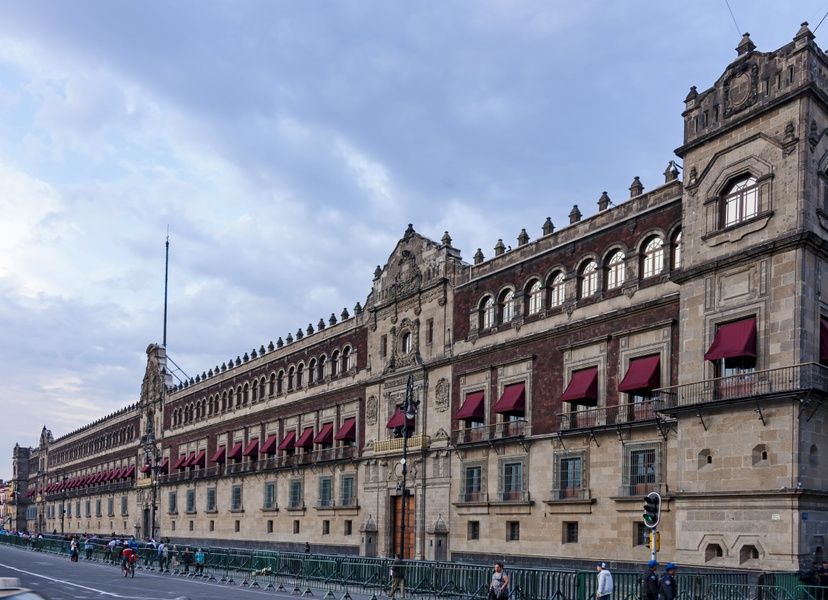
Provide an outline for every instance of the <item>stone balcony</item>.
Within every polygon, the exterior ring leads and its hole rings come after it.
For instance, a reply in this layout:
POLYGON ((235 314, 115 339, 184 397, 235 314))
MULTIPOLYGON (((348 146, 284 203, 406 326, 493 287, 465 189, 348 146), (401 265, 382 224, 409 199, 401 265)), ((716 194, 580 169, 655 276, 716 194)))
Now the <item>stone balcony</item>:
MULTIPOLYGON (((373 447, 373 452, 375 455, 382 454, 403 453, 404 438, 400 437, 385 440, 375 441, 373 447)), ((430 436, 423 434, 411 436, 408 440, 408 452, 428 449, 430 445, 430 436)))

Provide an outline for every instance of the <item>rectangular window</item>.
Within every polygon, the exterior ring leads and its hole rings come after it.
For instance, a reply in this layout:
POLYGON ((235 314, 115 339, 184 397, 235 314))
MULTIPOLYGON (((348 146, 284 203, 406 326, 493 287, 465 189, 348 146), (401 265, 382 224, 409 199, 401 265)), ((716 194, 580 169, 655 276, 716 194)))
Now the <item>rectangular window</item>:
POLYGON ((121 501, 121 515, 124 516, 128 514, 128 497, 126 496, 122 496, 121 501))
POLYGON ((319 477, 319 485, 318 506, 323 507, 329 507, 333 505, 332 500, 332 481, 331 477, 319 477))
POLYGON ((426 323, 426 344, 431 345, 433 341, 434 326, 433 319, 428 319, 426 323))
POLYGON ((206 512, 212 512, 216 511, 216 497, 217 493, 216 488, 212 487, 213 488, 207 488, 206 507, 206 512))
POLYGON ((644 523, 640 522, 634 522, 634 535, 633 546, 649 546, 649 542, 650 530, 644 523))
POLYGON ((194 521, 192 520, 190 520, 188 524, 189 531, 193 531, 194 529, 194 521))
POLYGON ((387 335, 382 335, 380 341, 380 353, 381 357, 385 358, 387 355, 387 335))
POLYGON ((344 536, 348 536, 352 535, 352 520, 345 520, 344 523, 344 536))
POLYGON ((556 456, 555 488, 553 494, 553 499, 573 499, 585 497, 584 472, 584 457, 580 454, 560 454, 556 456))
POLYGON ((661 482, 660 451, 660 444, 650 444, 629 445, 625 447, 622 488, 620 496, 643 496, 652 491, 657 491, 661 482))
POLYGON ((102 515, 102 503, 100 499, 97 499, 96 502, 96 512, 95 510, 96 517, 101 517, 102 515))
POLYGON ((520 523, 517 521, 506 521, 506 537, 507 541, 519 541, 520 537, 520 523))
POLYGON ((209 523, 209 531, 212 532, 214 531, 215 524, 213 520, 210 520, 209 523))
POLYGON ((174 514, 178 512, 177 509, 177 496, 176 492, 169 492, 168 497, 168 511, 170 514, 174 514))
POLYGON ((463 492, 463 496, 461 500, 464 502, 474 502, 481 501, 482 479, 482 466, 467 466, 464 471, 463 492))
POLYGON ((340 505, 346 507, 353 506, 356 504, 355 489, 354 491, 355 483, 354 475, 349 474, 347 475, 342 475, 340 482, 340 505))
POLYGON ((86 499, 85 504, 85 514, 88 519, 92 516, 91 507, 91 501, 86 499))
POLYGON ((300 521, 298 520, 294 520, 293 523, 293 533, 295 534, 299 534, 300 532, 300 521))
POLYGON ((563 522, 563 543, 577 543, 578 541, 579 526, 578 522, 563 522))
POLYGON ((196 509, 195 490, 191 489, 186 491, 186 513, 195 513, 196 509))
POLYGON ((303 507, 302 488, 302 481, 298 479, 290 480, 289 489, 289 507, 294 509, 303 507))
POLYGON ((80 518, 81 514, 81 503, 82 502, 78 501, 76 503, 76 508, 75 513, 78 518, 80 518))
POLYGON ((267 533, 273 533, 273 520, 267 520, 267 533))
POLYGON ((467 525, 467 540, 478 540, 480 535, 480 525, 479 521, 469 521, 467 525))
POLYGON ((502 476, 501 501, 514 501, 522 499, 523 491, 523 462, 504 462, 502 468, 502 476))
POLYGON ((67 506, 67 517, 70 518, 72 517, 72 507, 71 503, 68 503, 67 506))
POLYGON ((111 517, 112 516, 114 516, 114 498, 108 498, 107 503, 107 515, 111 517))
POLYGON ((239 520, 235 520, 234 525, 234 530, 236 533, 240 532, 240 522, 239 520))
POLYGON ((322 535, 329 535, 330 533, 330 520, 325 519, 327 520, 323 520, 322 525, 322 535))
POLYGON ((242 485, 233 485, 231 489, 231 510, 237 511, 242 510, 242 485))
POLYGON ((272 509, 276 507, 276 486, 275 482, 266 482, 264 488, 264 494, 263 509, 272 509))

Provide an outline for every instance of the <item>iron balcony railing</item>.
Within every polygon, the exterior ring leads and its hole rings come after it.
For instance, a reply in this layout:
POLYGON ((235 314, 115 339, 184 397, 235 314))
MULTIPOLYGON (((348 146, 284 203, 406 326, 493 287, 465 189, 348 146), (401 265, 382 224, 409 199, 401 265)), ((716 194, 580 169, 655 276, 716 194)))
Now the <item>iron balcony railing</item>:
POLYGON ((455 444, 468 444, 498 440, 505 440, 530 436, 531 430, 528 420, 520 419, 521 420, 508 421, 485 425, 464 428, 453 431, 453 440, 455 444))
MULTIPOLYGON (((373 447, 374 454, 403 452, 404 438, 400 437, 383 440, 375 441, 373 447)), ((408 451, 422 450, 428 448, 430 444, 430 437, 423 434, 411 436, 408 440, 408 451)))
POLYGON ((528 490, 501 490, 497 492, 496 502, 508 503, 512 502, 517 503, 523 503, 530 502, 531 498, 528 490))
POLYGON ((488 503, 488 496, 487 492, 479 491, 463 491, 459 493, 457 503, 488 503))
POLYGON ((662 480, 658 478, 654 479, 648 475, 634 475, 625 477, 625 480, 619 488, 618 497, 643 497, 652 492, 666 493, 666 486, 662 480))
POLYGON ((655 391, 654 400, 656 410, 661 411, 709 403, 812 390, 828 393, 828 368, 818 363, 804 363, 796 365, 712 379, 686 384, 662 388, 655 391))
POLYGON ((651 421, 656 419, 655 405, 652 401, 588 408, 558 414, 560 431, 587 429, 624 424, 651 421))
POLYGON ((555 502, 577 500, 587 500, 591 499, 590 489, 581 487, 565 487, 551 490, 549 500, 555 502))

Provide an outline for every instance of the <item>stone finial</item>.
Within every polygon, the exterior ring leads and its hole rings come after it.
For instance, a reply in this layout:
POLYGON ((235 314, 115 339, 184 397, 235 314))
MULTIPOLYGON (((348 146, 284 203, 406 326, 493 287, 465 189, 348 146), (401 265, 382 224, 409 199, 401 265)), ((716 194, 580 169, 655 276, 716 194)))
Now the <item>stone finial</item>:
POLYGON ((669 183, 678 179, 679 172, 675 162, 676 161, 670 160, 664 172, 665 183, 669 183))
POLYGON ((194 385, 195 383, 195 382, 194 378, 190 377, 189 382, 190 385, 194 385))
POLYGON ((445 231, 441 239, 442 245, 447 246, 451 246, 452 243, 452 239, 448 231, 445 231))
POLYGON ((357 301, 354 307, 354 314, 357 315, 361 314, 363 312, 363 308, 360 303, 361 302, 357 301))
POLYGON ((324 319, 320 318, 317 324, 317 329, 320 331, 325 329, 325 323, 324 319))
POLYGON ((195 382, 198 383, 201 381, 200 375, 198 373, 195 377, 195 382))
POLYGON ((553 233, 555 228, 551 220, 551 217, 547 217, 545 221, 542 226, 542 231, 543 235, 548 235, 553 233))
POLYGON ((221 366, 221 370, 222 372, 226 371, 227 368, 226 363, 223 362, 221 366))
POLYGON ((207 378, 207 374, 204 370, 201 375, 201 379, 204 380, 207 378))
POLYGON ((313 327, 312 323, 309 323, 306 329, 306 334, 309 335, 313 334, 315 331, 314 327, 313 327))
POLYGON ((273 341, 271 340, 269 343, 268 347, 268 351, 273 351, 275 348, 273 341))
POLYGON ((525 228, 523 228, 517 238, 518 243, 518 247, 528 244, 529 240, 529 236, 525 228))
POLYGON ((208 377, 212 377, 213 375, 213 371, 211 368, 208 372, 208 377))
POLYGON ((382 270, 380 266, 378 265, 377 265, 374 272, 374 280, 379 279, 382 273, 382 270))
POLYGON ((502 240, 503 239, 499 239, 494 247, 495 256, 497 256, 502 255, 505 251, 505 246, 502 240))
POLYGON ((219 374, 220 370, 219 366, 217 364, 216 367, 214 368, 214 372, 217 376, 219 374))
POLYGON ((250 354, 250 358, 253 359, 257 358, 258 354, 256 348, 252 349, 250 354))
POLYGON ((696 86, 691 86, 689 91, 685 99, 685 103, 687 103, 695 100, 698 96, 698 94, 696 86))
POLYGON ((185 388, 189 387, 189 383, 186 379, 183 383, 183 387, 185 388))
POLYGON ((741 56, 753 51, 756 47, 750 38, 750 34, 746 32, 743 36, 738 46, 736 47, 737 55, 741 56))
POLYGON ((484 256, 481 248, 478 248, 473 257, 474 263, 475 265, 480 264, 484 261, 484 256))
POLYGON ((404 233, 404 239, 407 239, 412 236, 415 232, 415 231, 412 224, 410 223, 409 223, 404 233))
POLYGON ((629 189, 631 198, 641 195, 644 191, 644 187, 640 180, 639 176, 635 176, 633 181, 629 189))
POLYGON ((243 362, 248 362, 250 357, 249 356, 249 355, 246 351, 243 356, 243 362))
POLYGON ((328 320, 329 325, 332 326, 337 324, 337 319, 334 313, 332 312, 328 320))
POLYGON ((341 320, 346 320, 351 317, 348 311, 347 308, 343 308, 343 309, 340 315, 341 320))
POLYGON ((282 336, 278 337, 276 344, 277 348, 282 348, 285 344, 285 343, 281 337, 282 336))
POLYGON ((582 217, 582 214, 579 209, 576 203, 569 214, 570 225, 576 223, 580 221, 582 217))
POLYGON ((810 42, 815 37, 813 33, 810 29, 807 21, 802 23, 800 28, 793 39, 801 44, 810 42))
POLYGON ((301 340, 304 336, 304 334, 301 328, 298 328, 297 331, 296 336, 296 340, 301 340))
POLYGON ((235 360, 235 364, 236 366, 240 366, 241 364, 241 357, 237 355, 236 359, 235 360))
POLYGON ((285 339, 286 344, 290 344, 293 343, 294 339, 291 333, 288 333, 285 339))
POLYGON ((266 352, 265 346, 262 344, 259 349, 259 351, 258 351, 260 356, 264 355, 266 352))
POLYGON ((608 209, 610 204, 611 204, 611 200, 608 195, 606 191, 603 191, 597 202, 599 211, 604 211, 608 209))
POLYGON ((695 166, 692 166, 690 170, 689 178, 689 182, 692 186, 693 185, 697 182, 697 170, 695 166))

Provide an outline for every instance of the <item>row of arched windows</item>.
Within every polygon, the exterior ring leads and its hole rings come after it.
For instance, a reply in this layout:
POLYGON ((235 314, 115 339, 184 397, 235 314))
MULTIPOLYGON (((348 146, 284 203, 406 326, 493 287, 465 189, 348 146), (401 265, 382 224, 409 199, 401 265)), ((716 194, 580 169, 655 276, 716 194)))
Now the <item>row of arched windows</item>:
MULTIPOLYGON (((523 314, 529 316, 541 313, 545 309, 553 309, 562 305, 566 298, 566 275, 561 269, 552 272, 546 279, 532 278, 525 285, 521 297, 516 297, 515 289, 508 287, 495 296, 488 293, 481 299, 478 308, 478 328, 485 329, 510 322, 514 319, 516 301, 522 301, 523 314)), ((600 265, 596 259, 586 258, 577 266, 577 299, 584 299, 596 296, 600 290, 610 291, 619 288, 628 280, 627 257, 623 249, 617 248, 607 253, 600 265)), ((677 229, 670 240, 669 253, 665 248, 665 240, 659 234, 644 238, 639 255, 639 278, 645 280, 681 266, 681 230, 677 229)))
POLYGON ((226 390, 175 408, 172 413, 172 427, 181 426, 231 410, 313 385, 349 372, 354 365, 351 346, 346 346, 341 350, 334 350, 329 359, 326 354, 310 359, 307 364, 303 361, 270 374, 269 378, 264 376, 226 390))
POLYGON ((113 448, 132 441, 135 437, 135 428, 131 425, 126 425, 116 429, 112 430, 80 443, 73 444, 65 450, 50 455, 50 463, 54 465, 60 464, 73 460, 92 455, 105 450, 113 448))

